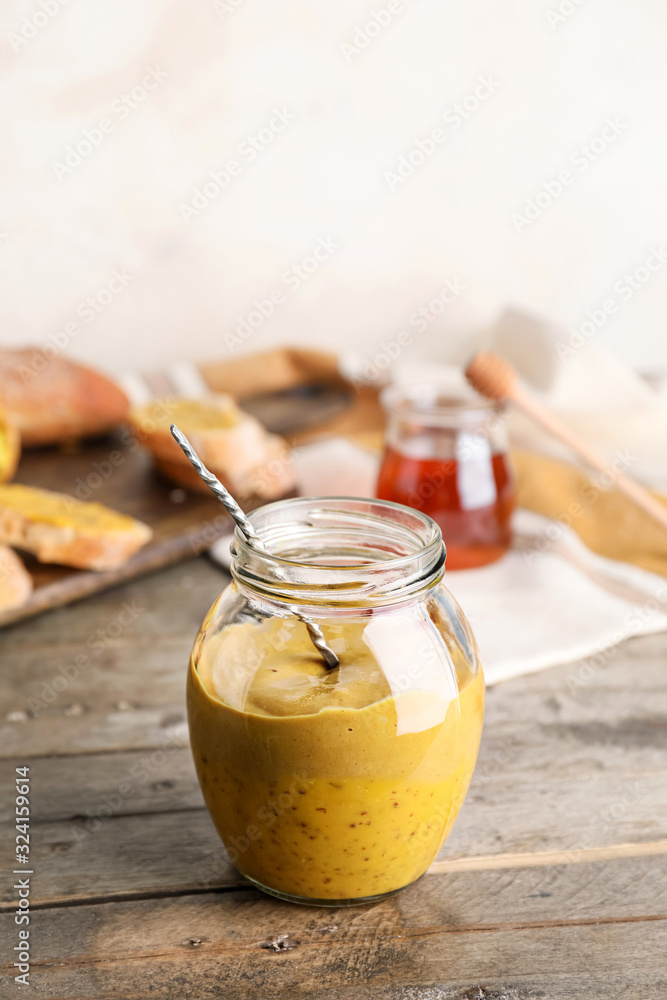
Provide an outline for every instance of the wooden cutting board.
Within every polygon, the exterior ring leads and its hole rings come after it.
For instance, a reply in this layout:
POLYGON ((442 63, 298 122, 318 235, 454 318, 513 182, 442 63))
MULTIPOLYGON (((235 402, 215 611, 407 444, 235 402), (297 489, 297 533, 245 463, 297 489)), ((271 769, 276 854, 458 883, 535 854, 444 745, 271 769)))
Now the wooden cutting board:
POLYGON ((40 563, 28 554, 22 554, 33 579, 34 591, 28 602, 21 607, 0 613, 0 627, 103 590, 120 582, 154 570, 204 550, 220 535, 230 530, 231 519, 214 498, 177 489, 154 472, 150 457, 144 449, 123 444, 127 437, 112 437, 83 445, 73 453, 46 448, 29 451, 22 458, 14 481, 64 492, 84 500, 98 501, 148 523, 154 531, 153 539, 126 563, 115 570, 96 572, 40 563))
MULTIPOLYGON (((0 613, 0 628, 101 591, 119 583, 206 551, 217 538, 230 532, 233 521, 215 498, 178 488, 154 471, 149 454, 123 431, 102 440, 82 443, 67 449, 42 448, 25 452, 13 481, 67 493, 83 500, 98 501, 149 524, 154 532, 152 540, 123 566, 111 571, 96 572, 40 563, 28 554, 22 554, 34 584, 34 591, 29 601, 19 608, 0 613)), ((265 425, 273 432, 318 424, 346 405, 348 396, 336 389, 320 386, 257 397, 242 403, 248 411, 260 411, 265 425)))

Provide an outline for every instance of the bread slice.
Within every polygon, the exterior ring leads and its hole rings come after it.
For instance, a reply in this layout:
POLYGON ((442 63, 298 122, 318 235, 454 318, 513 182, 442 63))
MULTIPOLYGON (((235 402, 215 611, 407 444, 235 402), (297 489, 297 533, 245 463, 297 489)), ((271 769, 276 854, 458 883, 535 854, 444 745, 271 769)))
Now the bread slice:
POLYGON ((218 395, 199 400, 183 399, 156 401, 132 412, 129 418, 137 437, 153 454, 157 468, 171 480, 190 489, 206 492, 208 488, 203 484, 170 433, 170 426, 173 422, 188 438, 204 464, 233 491, 243 498, 272 499, 292 491, 295 485, 294 471, 286 444, 281 438, 269 434, 257 419, 240 410, 230 396, 218 395))
MULTIPOLYGON (((267 435, 264 459, 260 465, 242 473, 228 465, 222 469, 209 463, 208 468, 227 487, 234 497, 245 505, 295 495, 296 483, 293 462, 284 441, 277 436, 267 435)), ((191 465, 155 458, 155 464, 157 469, 171 481, 190 490, 209 494, 209 488, 201 479, 191 465)))
POLYGON ((124 563, 152 537, 152 531, 148 525, 96 502, 84 502, 68 495, 21 484, 0 485, 0 542, 30 551, 42 562, 55 563, 95 570, 107 570, 116 568, 124 563))
POLYGON ((19 556, 10 548, 6 546, 0 546, 0 613, 21 606, 26 603, 32 592, 33 588, 32 579, 19 556))
POLYGON ((22 349, 0 348, 0 403, 19 432, 23 446, 44 445, 101 434, 111 430, 125 419, 129 409, 128 399, 116 384, 97 372, 44 349, 30 347, 22 349))
POLYGON ((12 478, 16 470, 20 455, 20 436, 18 431, 5 414, 0 410, 0 483, 6 482, 12 478))
POLYGON ((267 432, 256 419, 240 411, 230 396, 220 395, 199 400, 179 399, 157 400, 131 412, 130 421, 138 438, 158 460, 189 467, 189 462, 170 434, 170 424, 175 423, 188 438, 205 465, 220 468, 234 467, 241 475, 259 465, 265 458, 267 432))

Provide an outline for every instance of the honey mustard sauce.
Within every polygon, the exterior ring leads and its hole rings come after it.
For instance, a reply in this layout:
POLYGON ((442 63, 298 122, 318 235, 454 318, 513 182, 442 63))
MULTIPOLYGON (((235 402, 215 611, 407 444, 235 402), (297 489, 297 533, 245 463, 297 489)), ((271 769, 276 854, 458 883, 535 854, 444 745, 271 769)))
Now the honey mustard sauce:
POLYGON ((423 874, 448 836, 465 797, 478 753, 484 710, 484 681, 481 669, 474 673, 453 642, 445 651, 452 666, 449 684, 436 683, 429 663, 436 645, 446 642, 431 624, 400 614, 352 619, 326 626, 326 637, 340 658, 340 667, 329 671, 315 652, 302 622, 281 618, 232 624, 206 641, 197 662, 191 661, 188 679, 188 707, 191 743, 197 772, 209 812, 232 859, 242 873, 259 884, 289 896, 327 901, 367 898, 401 889, 423 874))

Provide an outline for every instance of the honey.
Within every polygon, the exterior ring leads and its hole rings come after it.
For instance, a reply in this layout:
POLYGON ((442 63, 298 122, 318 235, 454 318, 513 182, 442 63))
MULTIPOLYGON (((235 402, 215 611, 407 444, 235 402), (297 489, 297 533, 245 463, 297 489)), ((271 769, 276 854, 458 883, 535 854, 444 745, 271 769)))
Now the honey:
POLYGON ((440 526, 447 549, 447 569, 465 569, 477 567, 497 560, 507 551, 511 542, 511 518, 515 502, 514 479, 507 455, 498 453, 462 460, 412 457, 389 447, 384 457, 376 491, 379 498, 408 505, 429 515, 440 526))
POLYGON ((447 569, 467 569, 482 566, 501 558, 511 545, 511 519, 515 504, 515 482, 507 445, 502 404, 493 403, 472 393, 449 395, 435 385, 392 386, 381 396, 388 416, 385 449, 376 489, 378 498, 404 504, 429 515, 440 526, 447 551, 447 569))

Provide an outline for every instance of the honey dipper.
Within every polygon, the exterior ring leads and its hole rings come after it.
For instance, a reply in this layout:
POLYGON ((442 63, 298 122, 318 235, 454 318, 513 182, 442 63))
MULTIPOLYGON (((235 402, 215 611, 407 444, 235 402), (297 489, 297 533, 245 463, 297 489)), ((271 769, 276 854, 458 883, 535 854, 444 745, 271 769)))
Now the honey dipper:
MULTIPOLYGON (((508 400, 512 402, 583 458, 593 468, 604 473, 609 472, 607 463, 575 433, 531 396, 520 384, 515 370, 506 360, 490 352, 481 352, 473 357, 465 372, 467 379, 475 390, 486 397, 499 401, 508 400)), ((667 530, 667 509, 641 485, 625 473, 617 473, 614 481, 615 485, 667 530)))
MULTIPOLYGON (((175 424, 171 424, 170 429, 172 435, 200 477, 204 481, 230 514, 249 544, 259 551, 269 555, 269 551, 238 503, 230 493, 202 462, 187 438, 175 424)), ((294 611, 295 615, 305 624, 311 641, 324 661, 329 670, 339 666, 339 659, 326 642, 321 627, 305 616, 294 611)))

